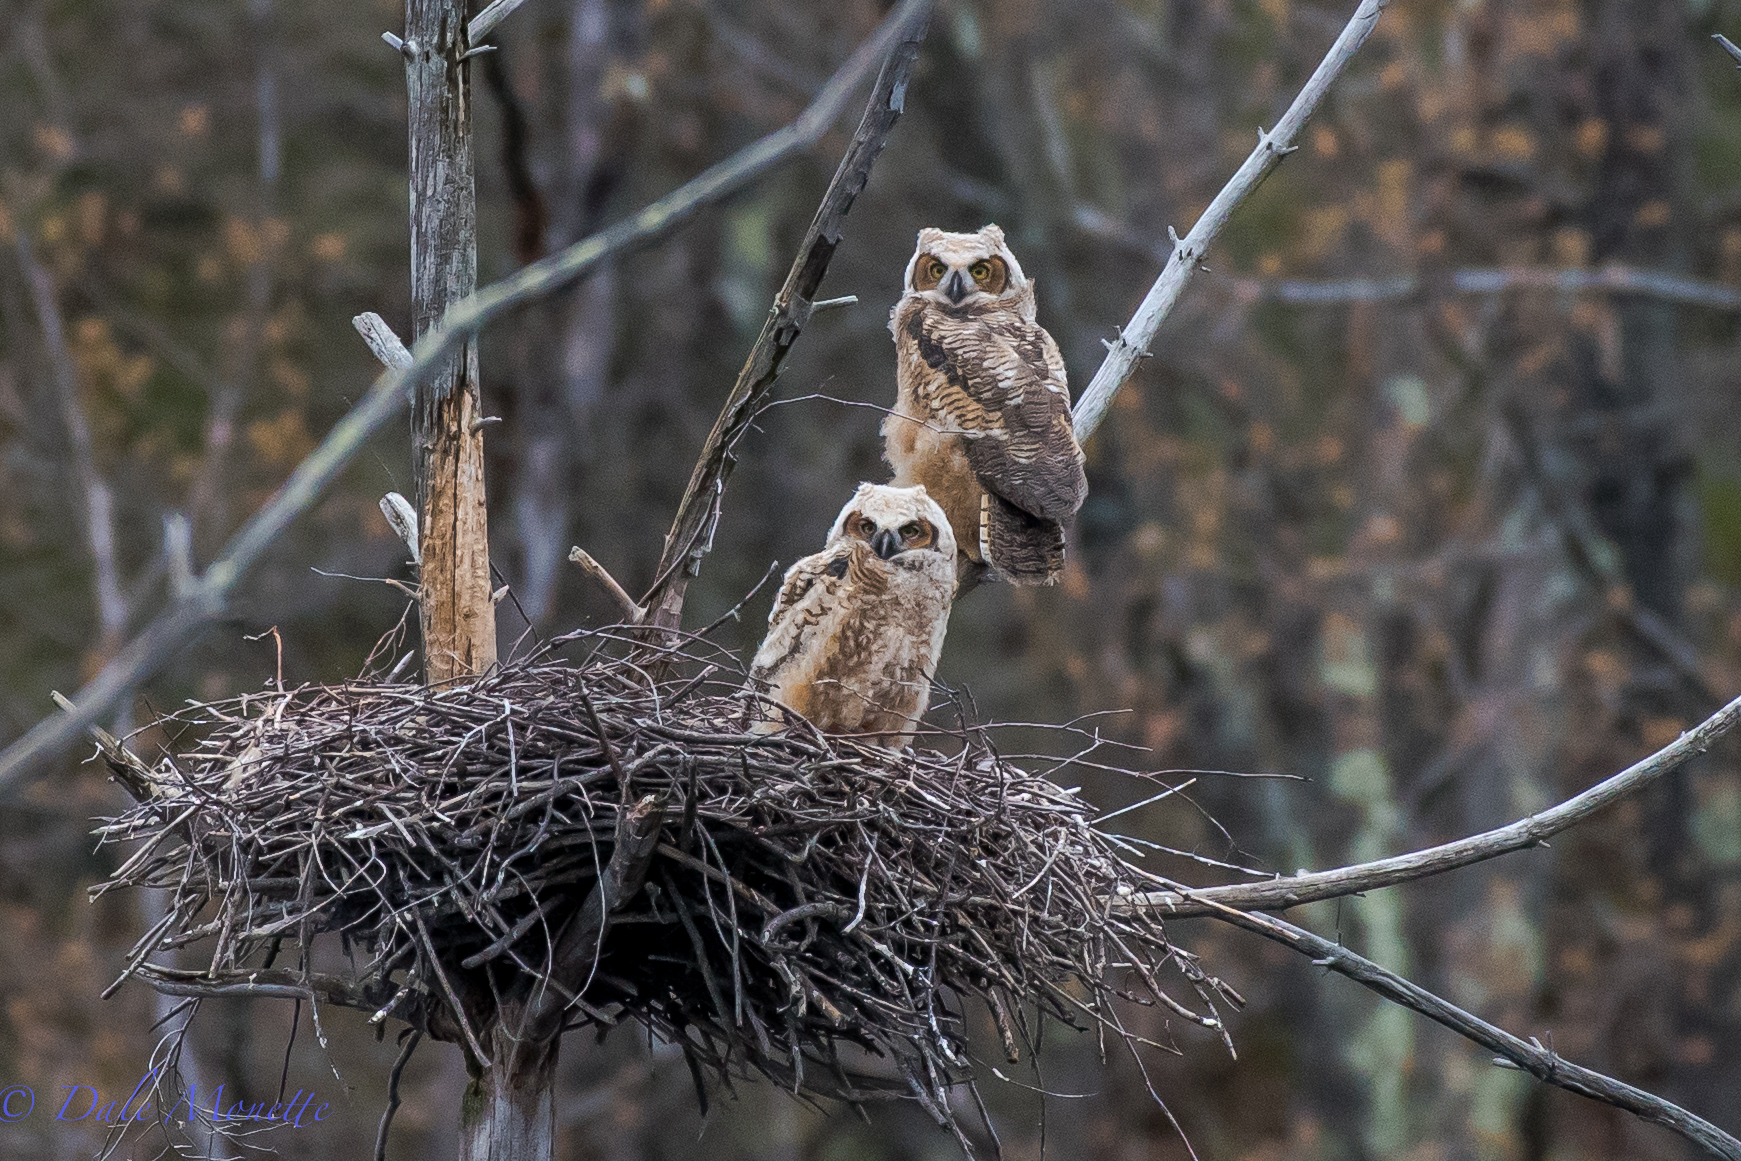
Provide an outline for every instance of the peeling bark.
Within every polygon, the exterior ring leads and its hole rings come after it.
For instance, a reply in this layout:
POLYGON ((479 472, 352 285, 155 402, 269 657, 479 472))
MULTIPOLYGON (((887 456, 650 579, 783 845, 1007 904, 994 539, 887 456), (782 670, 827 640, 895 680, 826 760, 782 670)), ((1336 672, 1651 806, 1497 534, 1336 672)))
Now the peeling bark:
MULTIPOLYGON (((434 684, 483 672, 496 661, 496 639, 487 533, 482 439, 477 345, 474 337, 415 393, 412 428, 421 528, 420 602, 426 681, 434 684)), ((451 305, 476 290, 476 207, 472 152, 469 48, 463 0, 407 0, 405 53, 409 109, 411 236, 414 333, 417 338, 439 324, 451 305)))

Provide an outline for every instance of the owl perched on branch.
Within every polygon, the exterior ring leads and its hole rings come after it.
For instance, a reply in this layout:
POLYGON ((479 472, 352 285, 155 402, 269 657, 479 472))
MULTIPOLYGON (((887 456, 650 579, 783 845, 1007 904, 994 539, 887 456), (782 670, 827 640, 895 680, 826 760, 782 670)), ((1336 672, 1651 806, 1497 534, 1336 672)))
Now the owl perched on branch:
POLYGON ((890 324, 898 351, 896 408, 882 423, 886 454, 897 485, 922 485, 947 514, 958 548, 963 592, 986 575, 1020 584, 1051 583, 1064 565, 1064 522, 1080 508, 1087 491, 1082 454, 1073 433, 1065 369, 1056 343, 1036 321, 1035 291, 995 224, 970 234, 923 228, 890 324))
MULTIPOLYGON (((945 514, 923 488, 862 484, 837 518, 823 550, 796 563, 787 571, 769 620, 769 629, 752 662, 751 677, 756 690, 828 733, 868 735, 873 743, 895 748, 907 744, 928 703, 931 679, 942 647, 956 582, 956 543, 945 514)), ((783 715, 772 711, 761 729, 775 729, 783 715)))

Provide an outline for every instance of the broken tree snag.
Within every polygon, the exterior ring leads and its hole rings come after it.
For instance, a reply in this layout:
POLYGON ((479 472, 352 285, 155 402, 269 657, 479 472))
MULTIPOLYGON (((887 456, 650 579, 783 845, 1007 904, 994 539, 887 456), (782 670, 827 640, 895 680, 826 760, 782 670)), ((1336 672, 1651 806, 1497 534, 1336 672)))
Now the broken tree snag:
MULTIPOLYGON (((496 661, 496 634, 489 565, 477 344, 474 336, 435 374, 417 387, 412 410, 413 451, 421 532, 420 606, 426 682, 436 683, 481 673, 496 661)), ((414 339, 439 325, 449 308, 476 289, 476 209, 471 139, 471 100, 464 0, 407 0, 404 54, 409 102, 410 202, 414 339)))
POLYGON ((908 81, 934 5, 928 0, 907 0, 884 23, 897 31, 856 132, 835 173, 761 331, 705 443, 664 544, 653 587, 638 604, 648 610, 648 620, 661 631, 679 629, 687 585, 699 571, 701 559, 711 548, 724 488, 736 461, 735 448, 772 388, 786 354, 794 344, 813 310, 815 296, 840 238, 844 218, 867 183, 874 164, 901 113, 908 81))

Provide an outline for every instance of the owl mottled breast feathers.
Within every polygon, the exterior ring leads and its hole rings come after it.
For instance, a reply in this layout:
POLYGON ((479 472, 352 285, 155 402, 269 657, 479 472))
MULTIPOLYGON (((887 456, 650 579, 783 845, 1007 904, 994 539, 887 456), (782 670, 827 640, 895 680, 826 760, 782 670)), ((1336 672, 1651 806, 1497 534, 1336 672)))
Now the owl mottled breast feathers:
POLYGON ((973 433, 964 439, 968 461, 985 486, 1032 515, 1060 521, 1072 517, 1086 494, 1086 482, 1075 444, 1062 362, 1051 336, 1037 325, 1005 312, 979 308, 954 314, 912 302, 902 307, 899 322, 930 373, 915 384, 915 392, 948 427, 973 433))
POLYGON ((922 230, 919 249, 909 267, 907 290, 890 318, 898 353, 899 393, 895 410, 884 422, 885 450, 899 484, 923 484, 948 514, 965 561, 964 576, 988 570, 1017 583, 1049 583, 1064 564, 1063 524, 1080 506, 1087 492, 1082 456, 1074 438, 1065 370, 1057 345, 1035 319, 1034 291, 994 225, 972 235, 922 230))

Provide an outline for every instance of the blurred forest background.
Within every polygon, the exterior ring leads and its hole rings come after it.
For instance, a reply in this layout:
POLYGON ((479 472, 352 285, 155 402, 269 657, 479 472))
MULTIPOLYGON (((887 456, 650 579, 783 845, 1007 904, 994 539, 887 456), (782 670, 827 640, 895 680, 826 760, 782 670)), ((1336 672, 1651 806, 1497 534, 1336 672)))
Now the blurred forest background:
MULTIPOLYGON (((1104 709, 1107 735, 1149 747, 1146 765, 1299 774, 1309 782, 1200 777, 1193 798, 1127 816, 1130 832, 1204 856, 1288 872, 1366 859, 1490 827, 1564 797, 1663 743, 1741 688, 1741 77, 1708 35, 1741 28, 1738 0, 1396 0, 1289 160, 1242 209, 1088 451, 1091 487, 1063 584, 1043 591, 984 587, 958 605, 940 677, 993 719, 1058 721, 1104 709), (1626 294, 1581 287, 1633 271, 1626 294)), ((409 333, 403 71, 379 33, 403 27, 395 0, 12 0, 0 33, 0 742, 12 741, 94 671, 166 598, 165 519, 184 516, 202 564, 377 374, 349 318, 370 309, 409 333)), ((1293 95, 1354 5, 1294 0, 949 0, 938 10, 902 120, 853 215, 823 291, 861 300, 813 322, 786 366, 782 394, 884 405, 894 398, 888 316, 918 227, 1004 225, 1079 388, 1181 234, 1293 95)), ((1302 910, 1304 921, 1517 1033, 1741 1129, 1741 771, 1733 743, 1552 846, 1422 884, 1302 910)), ((693 461, 851 130, 848 119, 811 155, 663 242, 483 335, 494 561, 539 634, 616 618, 606 598, 563 558, 578 543, 639 592, 693 461)), ((883 14, 875 0, 529 0, 474 63, 483 280, 492 280, 629 212, 792 116, 883 14)), ((1686 1155, 1669 1135, 1489 1064, 1486 1054, 1265 943, 1196 920, 1175 931, 1251 1001, 1233 1025, 1237 1062, 1201 1030, 1175 1029, 1182 1055, 1150 1059, 1152 1081, 1204 1158, 1666 1158, 1686 1155)), ((126 1090, 145 1067, 163 1004, 137 986, 98 1000, 145 921, 134 899, 85 900, 119 856, 88 835, 122 795, 71 757, 0 802, 0 1083, 35 1087, 37 1114, 0 1127, 0 1155, 88 1157, 101 1134, 51 1120, 65 1083, 126 1090)), ((344 679, 405 610, 402 593, 355 577, 409 577, 377 498, 412 488, 406 435, 385 434, 246 585, 237 612, 148 686, 120 724, 271 681, 279 629, 286 682, 344 679)), ((564 1157, 870 1160, 957 1155, 917 1108, 825 1117, 760 1083, 718 1095, 704 1128, 681 1056, 626 1031, 567 1044, 558 1116, 564 1157)), ((726 495, 724 527, 691 601, 698 625, 733 605, 770 566, 813 550, 855 481, 882 478, 875 410, 813 398, 769 411, 726 495)), ((1058 1031, 1014 1079, 1075 1096, 1042 1104, 1028 1088, 985 1083, 1011 1158, 1181 1158, 1188 1153, 1126 1057, 1101 1065, 1094 1038, 1058 1031)), ((394 1053, 347 1012, 325 1018, 330 1064, 304 1011, 288 1074, 337 1114, 271 1141, 285 1158, 367 1156, 394 1053)), ((193 1034, 193 1078, 271 1100, 286 1060, 291 1008, 262 1001, 206 1005, 193 1034)), ((463 1068, 452 1046, 427 1044, 408 1069, 392 1156, 451 1157, 463 1068)), ((1110 808, 1139 793, 1088 771, 1067 774, 1110 808)), ((725 639, 753 649, 770 596, 764 591, 725 639)), ((1192 882, 1225 881, 1216 868, 1172 862, 1192 882)), ((1166 1039, 1160 1017, 1138 1009, 1134 1026, 1166 1039)), ((507 644, 526 622, 501 605, 507 644)))

